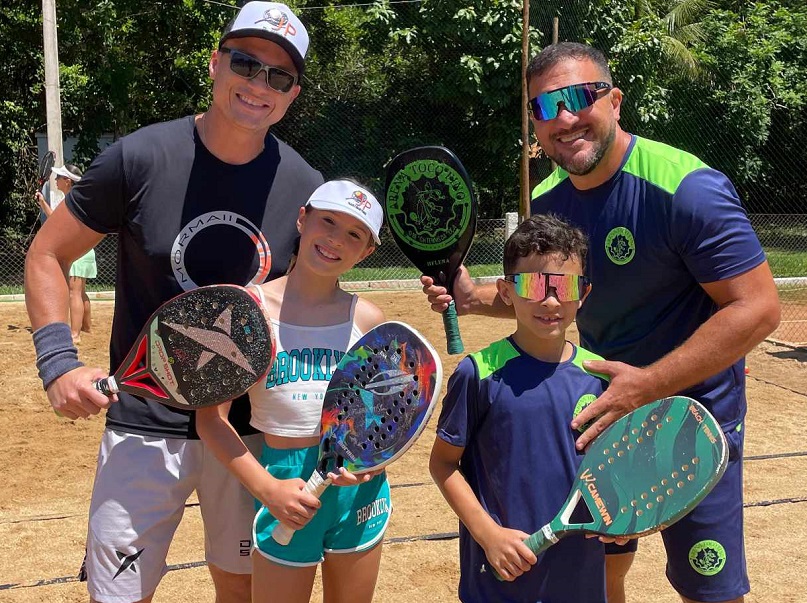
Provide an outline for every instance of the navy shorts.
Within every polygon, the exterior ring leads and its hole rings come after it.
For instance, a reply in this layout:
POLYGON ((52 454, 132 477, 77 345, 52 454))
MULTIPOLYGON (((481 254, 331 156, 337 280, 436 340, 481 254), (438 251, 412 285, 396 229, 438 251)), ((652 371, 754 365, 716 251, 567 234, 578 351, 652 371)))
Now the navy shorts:
MULTIPOLYGON (((741 423, 738 428, 726 434, 729 447, 729 462, 725 474, 709 495, 689 514, 661 533, 667 553, 667 578, 678 593, 692 600, 703 602, 718 602, 735 599, 748 593, 750 589, 746 564, 743 533, 743 502, 742 457, 744 436, 741 423)), ((638 540, 634 540, 623 546, 606 544, 606 554, 619 554, 637 550, 638 540)))

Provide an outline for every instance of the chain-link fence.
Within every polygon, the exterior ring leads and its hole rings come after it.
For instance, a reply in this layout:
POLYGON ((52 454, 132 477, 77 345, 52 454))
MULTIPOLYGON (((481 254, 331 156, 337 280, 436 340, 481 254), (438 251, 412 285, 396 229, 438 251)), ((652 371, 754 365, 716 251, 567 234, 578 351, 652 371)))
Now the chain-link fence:
MULTIPOLYGON (((807 268, 803 259, 807 250, 807 214, 780 215, 758 214, 751 216, 752 223, 764 246, 778 285, 782 307, 782 323, 772 338, 793 343, 807 343, 807 268)), ((381 233, 382 245, 369 257, 344 276, 343 282, 347 288, 360 289, 369 288, 386 289, 419 287, 419 271, 411 265, 395 244, 384 226, 381 233)), ((504 242, 508 233, 506 219, 479 219, 475 239, 466 261, 470 274, 476 278, 500 276, 504 242)), ((0 239, 0 294, 10 294, 17 300, 23 289, 24 256, 26 245, 0 239)), ((116 237, 112 235, 104 238, 95 249, 98 272, 98 277, 87 282, 89 291, 106 292, 102 297, 109 297, 114 289, 116 258, 116 237)))

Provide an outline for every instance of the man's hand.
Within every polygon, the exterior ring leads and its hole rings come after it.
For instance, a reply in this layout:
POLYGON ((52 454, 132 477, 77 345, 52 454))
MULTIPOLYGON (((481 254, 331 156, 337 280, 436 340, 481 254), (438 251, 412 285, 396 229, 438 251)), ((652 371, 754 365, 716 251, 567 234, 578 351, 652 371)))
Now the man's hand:
POLYGON ((486 535, 480 543, 484 550, 489 563, 504 581, 512 581, 529 570, 537 562, 537 558, 524 542, 530 535, 518 530, 505 528, 497 525, 490 534, 486 535))
POLYGON ((607 427, 626 414, 654 400, 652 381, 647 370, 635 367, 624 363, 611 361, 585 361, 584 366, 587 370, 608 375, 611 379, 608 389, 596 400, 581 411, 571 424, 573 430, 592 422, 577 440, 576 447, 582 451, 607 427))
POLYGON ((113 402, 117 401, 117 396, 108 397, 95 389, 94 382, 109 375, 102 369, 94 367, 79 367, 62 375, 51 383, 47 390, 47 395, 52 407, 56 413, 69 419, 88 418, 92 415, 96 415, 103 409, 107 409, 113 402))
MULTIPOLYGON (((458 315, 465 315, 469 313, 472 305, 476 300, 476 287, 466 267, 462 265, 459 270, 453 284, 453 289, 455 305, 458 315)), ((447 288, 436 284, 430 276, 421 275, 422 290, 427 296, 433 311, 440 313, 444 312, 452 300, 452 296, 448 294, 447 288)))

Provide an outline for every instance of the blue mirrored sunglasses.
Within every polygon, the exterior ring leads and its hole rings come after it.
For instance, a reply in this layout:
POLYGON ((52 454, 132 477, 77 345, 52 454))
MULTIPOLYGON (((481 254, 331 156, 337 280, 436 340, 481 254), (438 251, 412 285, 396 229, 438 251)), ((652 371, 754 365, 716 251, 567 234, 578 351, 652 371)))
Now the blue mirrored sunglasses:
POLYGON ((561 106, 571 113, 576 113, 591 106, 599 99, 602 92, 612 90, 612 85, 605 82, 590 82, 586 83, 574 84, 543 93, 529 100, 528 105, 530 112, 537 121, 554 119, 559 113, 561 106))
POLYGON ((537 301, 544 301, 551 291, 560 302, 579 301, 589 289, 589 282, 586 277, 574 274, 547 273, 536 272, 532 273, 518 273, 505 275, 504 280, 513 283, 516 296, 537 301))

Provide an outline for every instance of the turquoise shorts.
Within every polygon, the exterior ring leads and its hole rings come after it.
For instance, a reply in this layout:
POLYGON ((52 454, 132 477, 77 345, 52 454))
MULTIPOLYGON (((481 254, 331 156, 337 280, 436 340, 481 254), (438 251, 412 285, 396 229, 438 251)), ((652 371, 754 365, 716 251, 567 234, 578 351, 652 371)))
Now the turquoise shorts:
MULTIPOLYGON (((303 529, 296 532, 288 545, 284 546, 277 544, 271 535, 278 522, 265 507, 256 502, 259 507, 253 526, 253 540, 256 550, 273 562, 290 566, 312 566, 323 561, 325 553, 352 553, 370 549, 381 541, 388 524, 392 509, 389 486, 385 472, 366 483, 352 487, 329 486, 324 492, 321 498, 322 505, 311 520, 303 529)), ((318 447, 295 449, 274 449, 264 445, 260 463, 277 479, 300 478, 307 481, 314 470, 318 455, 318 447)))

